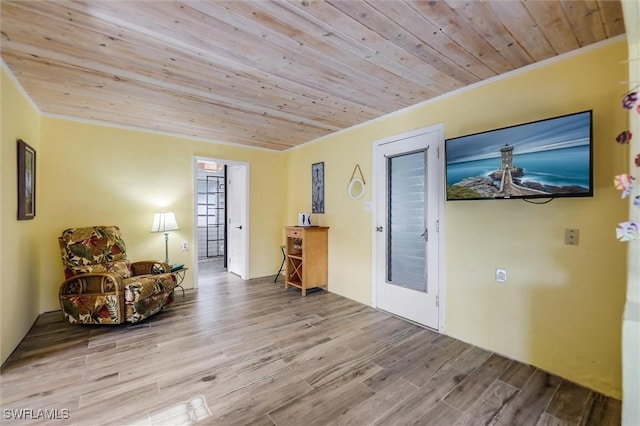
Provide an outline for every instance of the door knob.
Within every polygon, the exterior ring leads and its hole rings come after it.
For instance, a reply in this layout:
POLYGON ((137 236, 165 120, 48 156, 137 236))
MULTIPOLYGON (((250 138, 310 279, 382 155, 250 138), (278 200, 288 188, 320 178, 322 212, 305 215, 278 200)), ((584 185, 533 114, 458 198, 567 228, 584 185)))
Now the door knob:
POLYGON ((241 225, 239 226, 237 226, 236 229, 240 229, 241 231, 242 227, 241 225))

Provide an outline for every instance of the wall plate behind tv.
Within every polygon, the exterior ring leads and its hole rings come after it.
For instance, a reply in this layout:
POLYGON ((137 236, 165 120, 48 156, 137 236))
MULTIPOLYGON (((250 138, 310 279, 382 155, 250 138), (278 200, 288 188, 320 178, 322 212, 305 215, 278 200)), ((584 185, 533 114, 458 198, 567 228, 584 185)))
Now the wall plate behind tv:
POLYGON ((579 239, 579 230, 577 229, 565 229, 565 244, 568 245, 578 245, 579 239))

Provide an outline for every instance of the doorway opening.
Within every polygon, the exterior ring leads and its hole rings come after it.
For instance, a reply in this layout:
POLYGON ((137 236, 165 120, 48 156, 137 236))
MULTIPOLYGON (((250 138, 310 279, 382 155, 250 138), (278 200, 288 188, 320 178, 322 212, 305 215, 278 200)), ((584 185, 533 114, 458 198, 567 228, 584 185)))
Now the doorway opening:
POLYGON ((200 274, 207 275, 227 271, 227 261, 226 253, 227 249, 226 208, 226 177, 227 169, 226 165, 214 161, 199 160, 197 164, 196 175, 197 182, 196 186, 197 244, 197 257, 200 274))
POLYGON ((248 280, 248 252, 249 230, 248 221, 249 167, 247 163, 212 158, 194 157, 194 207, 195 259, 195 288, 210 281, 214 278, 231 273, 248 280))

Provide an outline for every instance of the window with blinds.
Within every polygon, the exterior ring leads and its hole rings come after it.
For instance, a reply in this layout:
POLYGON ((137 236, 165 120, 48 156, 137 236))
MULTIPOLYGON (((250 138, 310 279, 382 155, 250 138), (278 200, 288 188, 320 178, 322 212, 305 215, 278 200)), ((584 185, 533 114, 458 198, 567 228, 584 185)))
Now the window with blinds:
POLYGON ((392 284, 424 292, 427 290, 426 273, 426 209, 425 203, 426 197, 426 184, 425 180, 427 150, 411 153, 388 158, 388 190, 387 239, 388 243, 387 252, 387 281, 392 284))

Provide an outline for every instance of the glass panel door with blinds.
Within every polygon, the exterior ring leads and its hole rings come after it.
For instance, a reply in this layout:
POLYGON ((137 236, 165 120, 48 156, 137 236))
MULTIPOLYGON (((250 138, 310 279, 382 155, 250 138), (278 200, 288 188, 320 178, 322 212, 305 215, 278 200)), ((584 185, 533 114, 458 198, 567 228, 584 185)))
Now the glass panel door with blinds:
POLYGON ((376 171, 376 208, 375 227, 376 299, 378 308, 435 329, 439 329, 439 245, 438 240, 440 187, 442 167, 439 155, 442 136, 438 131, 426 129, 422 132, 415 132, 375 146, 376 171))

